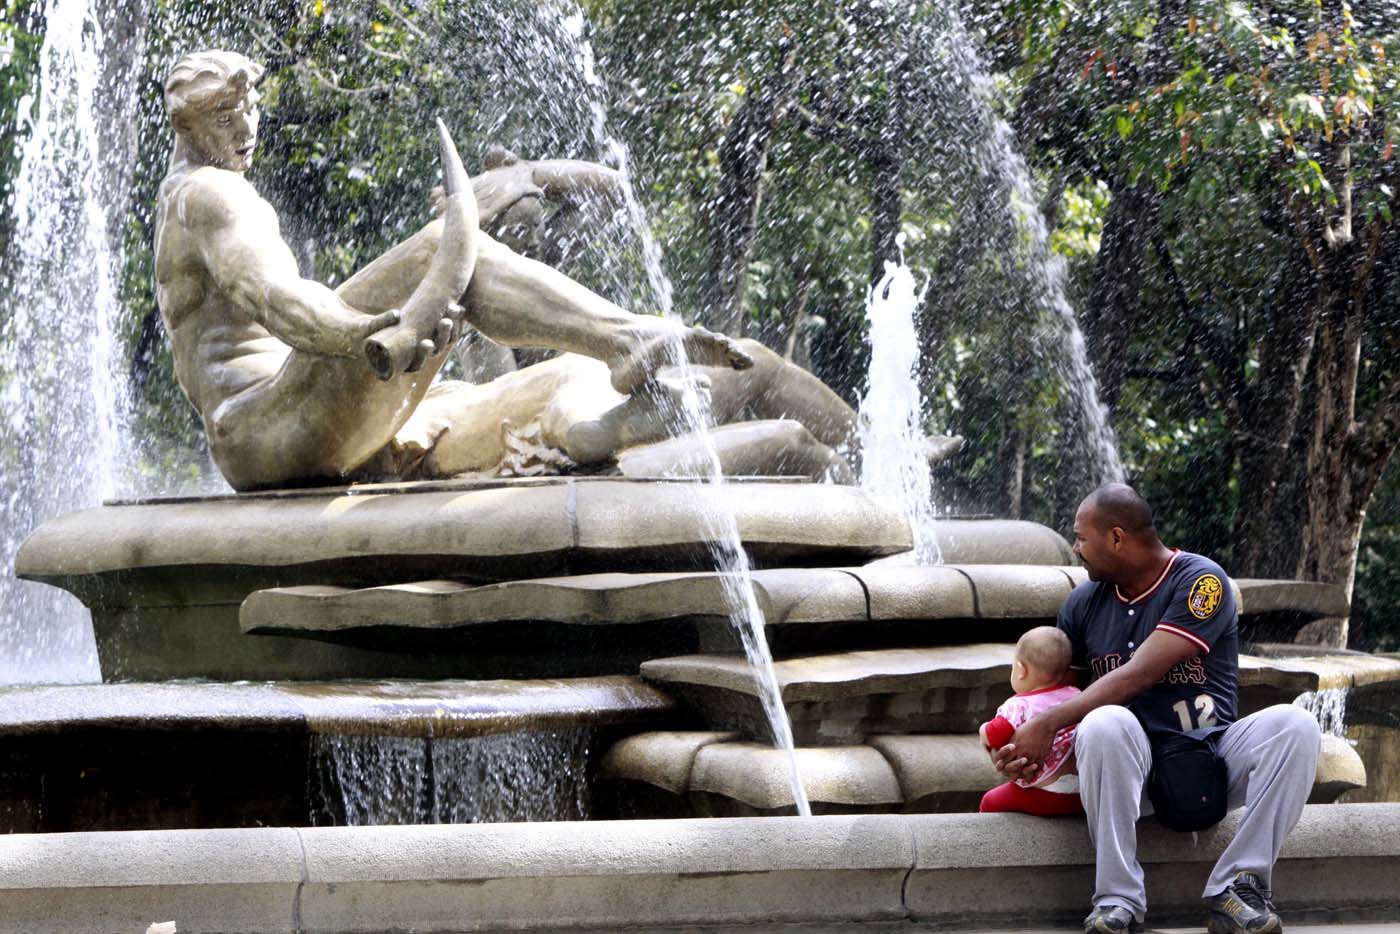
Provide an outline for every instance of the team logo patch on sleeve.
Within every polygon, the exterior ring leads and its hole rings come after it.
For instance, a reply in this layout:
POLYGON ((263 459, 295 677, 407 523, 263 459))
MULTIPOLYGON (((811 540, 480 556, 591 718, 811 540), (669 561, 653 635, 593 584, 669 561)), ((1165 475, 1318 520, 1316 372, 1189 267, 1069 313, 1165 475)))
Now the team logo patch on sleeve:
POLYGON ((1198 619, 1204 620, 1210 617, 1217 609, 1223 596, 1223 586, 1220 578, 1212 574, 1205 574, 1195 579, 1188 596, 1188 608, 1192 615, 1198 619))

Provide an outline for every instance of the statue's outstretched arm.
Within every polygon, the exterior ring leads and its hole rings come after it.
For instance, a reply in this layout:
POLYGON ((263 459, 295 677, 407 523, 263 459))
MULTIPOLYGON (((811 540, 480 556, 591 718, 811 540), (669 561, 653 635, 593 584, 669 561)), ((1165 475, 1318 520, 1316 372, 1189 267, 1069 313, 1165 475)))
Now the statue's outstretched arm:
POLYGON ((191 178, 181 203, 181 216, 186 233, 194 238, 206 268, 216 287, 272 334, 298 350, 343 357, 362 357, 365 338, 399 321, 397 310, 367 315, 346 304, 332 289, 301 277, 289 248, 281 238, 274 211, 240 178, 222 172, 211 178, 191 178))

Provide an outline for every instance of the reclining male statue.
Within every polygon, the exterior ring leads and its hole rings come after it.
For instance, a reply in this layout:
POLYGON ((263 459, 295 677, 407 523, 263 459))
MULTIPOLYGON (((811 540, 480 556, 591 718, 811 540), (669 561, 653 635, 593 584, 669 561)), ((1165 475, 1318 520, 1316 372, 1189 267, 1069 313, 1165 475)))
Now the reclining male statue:
MULTIPOLYGON (((522 199, 606 183, 604 168, 565 162, 503 164, 478 181, 486 218, 444 131, 444 177, 449 189, 446 212, 333 290, 301 277, 273 210, 245 179, 257 138, 260 66, 238 53, 205 50, 176 62, 165 84, 165 104, 177 137, 169 169, 160 189, 155 244, 156 297, 174 352, 177 379, 203 420, 215 462, 235 490, 367 478, 428 478, 495 470, 532 449, 543 464, 596 464, 619 458, 624 473, 652 475, 686 471, 695 461, 695 446, 667 415, 685 386, 673 367, 678 345, 694 365, 693 389, 711 394, 722 466, 729 473, 787 473, 849 481, 851 469, 833 447, 852 443, 856 418, 848 405, 819 380, 763 347, 657 317, 630 314, 544 264, 517 254, 479 228, 522 215, 522 199), (560 356, 484 383, 434 382, 464 319, 500 345, 563 350, 560 356), (462 297, 425 318, 421 310, 446 289, 462 297)), ((930 450, 935 457, 957 443, 944 438, 930 450)))

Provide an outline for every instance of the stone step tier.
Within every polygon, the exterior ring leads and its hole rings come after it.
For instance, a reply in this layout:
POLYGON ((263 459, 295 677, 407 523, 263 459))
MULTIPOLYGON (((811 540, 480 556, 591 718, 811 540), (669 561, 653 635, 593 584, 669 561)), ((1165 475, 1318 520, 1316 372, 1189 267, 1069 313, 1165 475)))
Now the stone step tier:
MULTIPOLYGON (((732 513, 742 546, 758 568, 858 566, 909 550, 912 537, 902 514, 851 487, 759 479, 729 482, 721 488, 690 480, 649 481, 578 477, 479 481, 448 481, 117 502, 53 519, 32 533, 15 558, 16 575, 67 589, 90 608, 104 680, 151 680, 190 677, 222 679, 325 679, 343 677, 541 677, 632 673, 642 659, 698 650, 694 628, 663 625, 675 617, 666 610, 641 649, 637 634, 568 633, 569 623, 530 619, 546 628, 525 638, 506 622, 449 637, 407 634, 396 618, 363 626, 366 609, 354 607, 349 627, 322 614, 317 631, 289 629, 286 618, 254 620, 253 629, 296 633, 304 639, 247 638, 239 626, 240 606, 256 591, 313 586, 365 590, 394 584, 431 593, 442 589, 432 581, 447 580, 459 587, 594 574, 710 571, 711 516, 732 513)), ((980 564, 1063 565, 1071 560, 1069 545, 1054 531, 1030 522, 949 519, 940 523, 940 543, 949 560, 980 564)), ((380 595, 364 597, 371 610, 380 595)), ((848 591, 862 584, 843 578, 848 591)), ((501 620, 521 617, 496 611, 501 620)))
MULTIPOLYGON (((982 793, 998 783, 974 732, 1010 694, 1008 681, 1014 648, 1006 644, 985 644, 860 651, 781 660, 774 665, 781 700, 791 723, 800 770, 814 808, 820 811, 974 811, 982 793)), ((692 812, 715 815, 790 813, 793 805, 784 756, 771 747, 767 722, 749 662, 733 655, 700 655, 644 662, 642 676, 685 702, 711 731, 650 732, 621 741, 604 759, 602 775, 617 782, 617 794, 642 816, 692 812)), ((1240 658, 1240 715, 1313 692, 1400 683, 1400 659, 1343 653, 1324 657, 1240 658)), ((1326 803, 1367 784, 1364 761, 1345 739, 1328 735, 1311 800, 1326 803)))
MULTIPOLYGON (((381 626, 432 630, 496 623, 538 621, 577 625, 637 624, 672 619, 717 620, 727 624, 733 607, 722 575, 715 572, 614 573, 529 578, 480 586, 447 578, 361 588, 311 585, 261 590, 250 594, 241 606, 240 625, 245 633, 327 633, 381 626)), ((1088 579, 1084 568, 1071 566, 945 564, 930 566, 879 564, 834 568, 781 568, 753 571, 751 583, 768 626, 831 623, 910 621, 1052 620, 1073 588, 1088 579)), ((1304 621, 1348 612, 1342 588, 1313 582, 1248 579, 1234 582, 1242 619, 1287 612, 1304 621)))
MULTIPOLYGON (((1009 678, 1014 646, 1004 643, 972 644, 856 651, 778 660, 774 667, 781 698, 793 728, 795 741, 802 745, 835 745, 857 742, 865 735, 895 733, 973 733, 1010 694, 1009 678)), ((642 676, 693 707, 704 724, 754 737, 767 736, 766 720, 749 663, 742 656, 706 654, 647 661, 640 668, 642 676)), ((1262 658, 1243 654, 1240 658, 1240 709, 1242 714, 1278 703, 1290 703, 1304 692, 1400 682, 1400 660, 1357 653, 1311 657, 1262 658)))
MULTIPOLYGON (((613 648, 613 669, 573 668, 568 675, 634 670, 636 664, 688 643, 702 651, 734 651, 739 643, 730 621, 732 601, 722 574, 707 572, 602 573, 548 577, 478 584, 444 578, 357 588, 320 584, 258 590, 248 595, 238 612, 242 633, 316 638, 321 654, 340 646, 342 661, 360 647, 395 644, 407 633, 415 645, 449 651, 458 645, 473 649, 458 665, 484 657, 483 648, 519 641, 522 625, 544 633, 540 641, 565 645, 603 639, 613 648)), ((773 653, 779 656, 862 647, 1016 639, 1027 628, 1052 621, 1073 587, 1087 579, 1083 568, 1064 566, 959 564, 925 567, 882 563, 832 568, 775 568, 755 570, 751 579, 773 653)), ((1244 633, 1275 634, 1281 625, 1290 632, 1313 618, 1346 612, 1342 588, 1306 582, 1247 580, 1236 585, 1244 633)), ((604 659, 582 648, 568 656, 574 666, 604 659)), ((414 669, 410 658, 395 675, 434 676, 414 669)), ((473 676, 477 672, 460 668, 435 675, 473 676)), ((556 673, 521 669, 518 676, 556 673)), ((434 663, 446 664, 439 650, 434 663)))
MULTIPOLYGON (((743 740, 738 733, 717 731, 660 731, 640 733, 619 742, 605 755, 598 775, 624 804, 619 810, 642 818, 687 814, 722 817, 794 814, 794 805, 786 754, 769 744, 743 740)), ((983 793, 1002 782, 975 735, 872 735, 857 745, 796 748, 794 755, 813 813, 939 813, 976 811, 983 793)), ((1348 791, 1366 787, 1366 771, 1358 754, 1344 738, 1326 734, 1309 802, 1332 803, 1348 791)))

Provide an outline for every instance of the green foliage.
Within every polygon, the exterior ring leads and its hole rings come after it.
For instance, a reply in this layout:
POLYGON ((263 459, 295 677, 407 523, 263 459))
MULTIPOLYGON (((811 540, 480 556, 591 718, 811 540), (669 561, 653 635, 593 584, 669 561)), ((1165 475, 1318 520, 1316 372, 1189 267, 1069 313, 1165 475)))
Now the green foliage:
MULTIPOLYGON (((24 137, 22 114, 31 104, 38 67, 38 58, 42 45, 42 26, 39 5, 29 0, 0 0, 0 87, 0 204, 8 204, 11 181, 17 173, 24 137)), ((0 252, 7 240, 5 224, 10 220, 6 211, 0 222, 0 252)))

